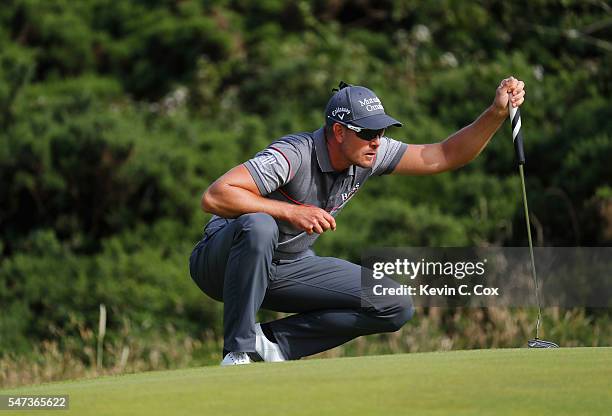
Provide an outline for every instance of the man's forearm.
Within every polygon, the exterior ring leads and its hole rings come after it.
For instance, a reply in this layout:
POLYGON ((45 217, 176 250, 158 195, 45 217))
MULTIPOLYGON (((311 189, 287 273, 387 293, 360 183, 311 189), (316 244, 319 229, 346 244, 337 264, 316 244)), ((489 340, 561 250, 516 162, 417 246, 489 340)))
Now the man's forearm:
POLYGON ((498 111, 492 104, 488 109, 479 116, 474 122, 455 133, 441 143, 444 154, 450 169, 454 169, 462 166, 470 162, 480 153, 503 123, 507 116, 507 113, 498 111))
POLYGON ((277 219, 286 220, 288 211, 292 208, 291 204, 266 198, 255 194, 248 190, 235 186, 227 184, 214 186, 206 192, 202 200, 202 208, 207 212, 226 218, 234 218, 247 213, 261 212, 266 213, 277 219))

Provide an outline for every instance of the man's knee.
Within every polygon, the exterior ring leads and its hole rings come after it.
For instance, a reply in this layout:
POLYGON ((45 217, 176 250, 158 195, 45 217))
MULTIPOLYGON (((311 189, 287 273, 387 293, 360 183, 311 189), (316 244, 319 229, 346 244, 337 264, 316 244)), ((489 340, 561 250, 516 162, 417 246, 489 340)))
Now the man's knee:
POLYGON ((410 296, 399 296, 393 298, 392 302, 388 306, 383 314, 385 319, 385 328, 386 332, 395 332, 402 328, 412 317, 414 313, 414 310, 410 296))
POLYGON ((279 231, 276 222, 272 216, 264 213, 252 213, 250 214, 244 214, 237 218, 237 222, 241 225, 239 231, 246 240, 250 248, 256 250, 266 248, 270 243, 275 247, 278 240, 279 231))
POLYGON ((407 300, 400 298, 403 300, 398 303, 396 312, 391 318, 391 322, 392 331, 396 331, 400 329, 411 319, 414 314, 414 309, 409 297, 407 300))

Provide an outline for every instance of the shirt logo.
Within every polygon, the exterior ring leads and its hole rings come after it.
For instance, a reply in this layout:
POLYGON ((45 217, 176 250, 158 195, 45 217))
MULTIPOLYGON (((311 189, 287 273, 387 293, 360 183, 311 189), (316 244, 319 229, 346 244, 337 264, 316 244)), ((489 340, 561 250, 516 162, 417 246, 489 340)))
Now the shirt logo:
POLYGON ((345 202, 349 199, 358 191, 360 184, 361 183, 357 183, 349 192, 341 194, 342 200, 344 202, 345 202))
POLYGON ((263 157, 260 161, 261 165, 270 165, 276 163, 277 161, 275 157, 276 156, 265 156, 267 157, 263 157))

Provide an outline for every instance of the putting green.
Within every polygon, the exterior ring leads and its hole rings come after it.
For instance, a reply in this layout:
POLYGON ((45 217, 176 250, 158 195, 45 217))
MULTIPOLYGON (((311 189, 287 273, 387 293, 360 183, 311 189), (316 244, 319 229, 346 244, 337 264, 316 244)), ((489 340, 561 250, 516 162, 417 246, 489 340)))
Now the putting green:
POLYGON ((469 415, 490 414, 498 415, 539 414, 569 415, 608 414, 612 408, 612 348, 563 348, 556 350, 535 350, 519 349, 463 351, 313 360, 268 364, 263 363, 227 368, 207 367, 184 370, 145 373, 80 381, 74 381, 0 391, 0 394, 69 394, 70 411, 38 411, 0 412, 0 416, 50 413, 57 416, 64 414, 87 415, 249 415, 469 415))

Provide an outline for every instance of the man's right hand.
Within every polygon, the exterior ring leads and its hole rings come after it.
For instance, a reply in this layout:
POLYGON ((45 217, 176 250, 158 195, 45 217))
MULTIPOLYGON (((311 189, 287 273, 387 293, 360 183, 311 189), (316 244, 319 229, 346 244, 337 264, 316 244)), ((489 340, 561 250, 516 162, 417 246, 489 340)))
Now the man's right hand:
POLYGON ((288 210, 286 220, 296 227, 303 230, 310 235, 314 233, 322 234, 324 232, 330 229, 335 231, 336 227, 336 223, 334 217, 326 211, 318 207, 307 205, 294 205, 288 210))

